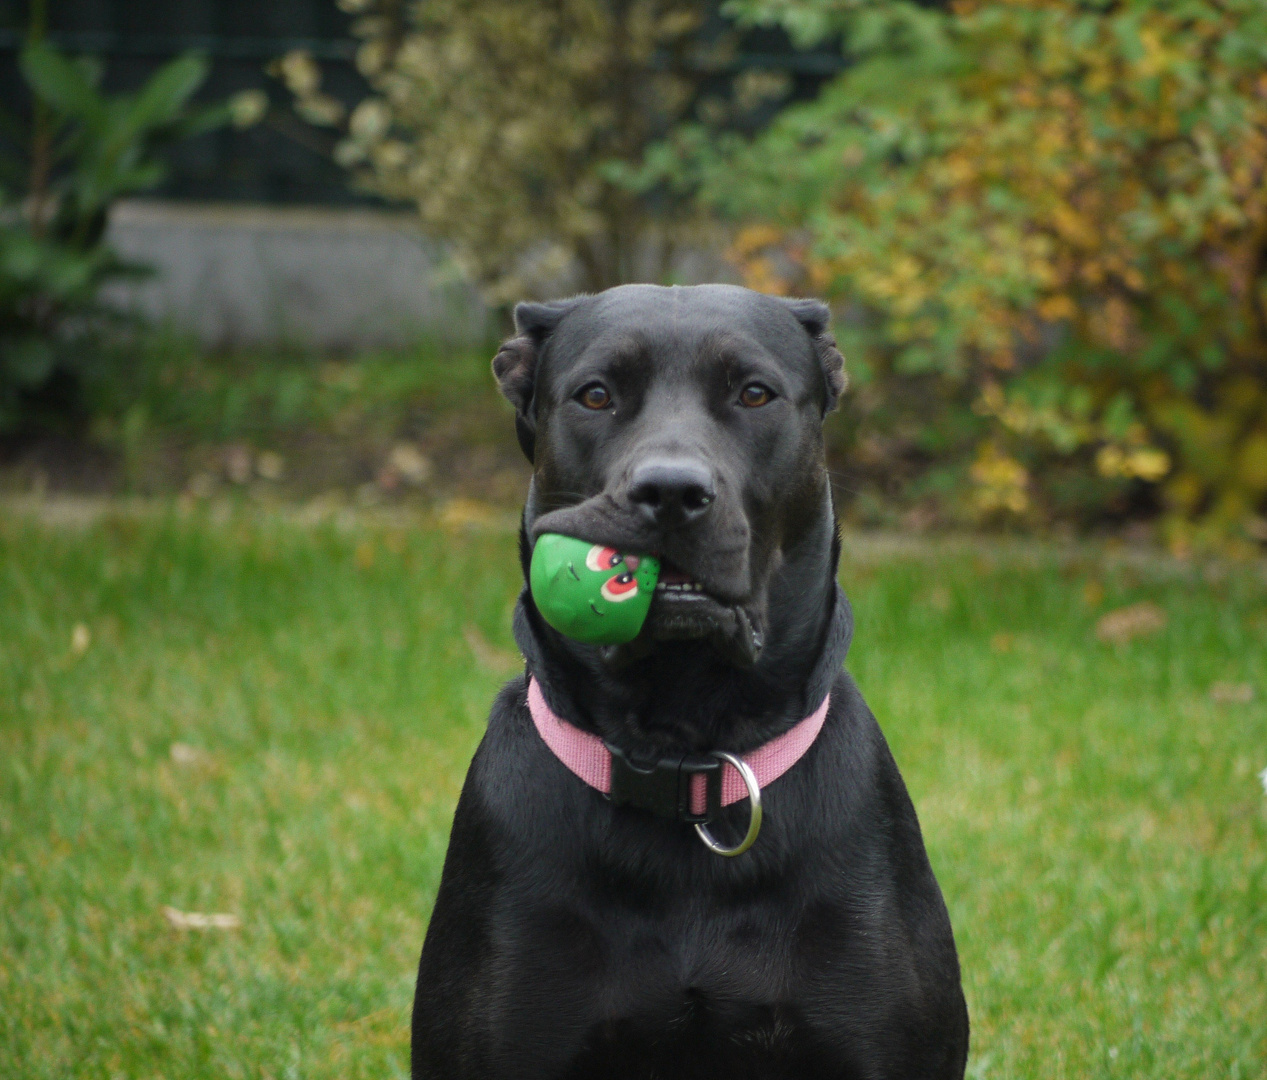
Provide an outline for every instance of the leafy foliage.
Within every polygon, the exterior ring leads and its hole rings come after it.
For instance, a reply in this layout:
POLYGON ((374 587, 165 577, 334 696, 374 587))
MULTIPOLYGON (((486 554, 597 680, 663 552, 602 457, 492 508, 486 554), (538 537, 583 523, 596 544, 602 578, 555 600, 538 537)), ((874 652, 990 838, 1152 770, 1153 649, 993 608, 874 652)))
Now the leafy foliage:
POLYGON ((101 67, 89 59, 71 59, 38 39, 24 47, 19 64, 35 103, 33 124, 25 139, 29 161, 14 155, 4 162, 12 187, 25 186, 23 205, 15 204, 0 187, 0 430, 16 425, 33 398, 61 376, 72 376, 83 365, 93 331, 113 315, 99 298, 107 282, 141 273, 143 268, 121 262, 104 243, 108 209, 118 197, 155 187, 165 176, 161 152, 168 144, 228 122, 229 107, 194 108, 189 103, 208 73, 205 60, 187 55, 164 65, 137 93, 108 96, 100 92, 101 67))
MULTIPOLYGON (((305 119, 345 129, 336 157, 376 193, 415 204, 428 232, 451 243, 464 268, 495 302, 507 302, 557 282, 577 265, 582 287, 595 290, 630 280, 667 277, 680 241, 700 222, 692 203, 669 179, 647 152, 702 105, 699 88, 723 65, 728 44, 724 31, 708 44, 699 30, 716 5, 705 0, 560 0, 530 5, 510 0, 432 0, 404 7, 395 0, 341 0, 341 6, 359 16, 352 29, 362 39, 357 64, 376 92, 344 118, 341 105, 322 91, 315 61, 293 52, 277 65, 305 119)), ((781 90, 743 83, 754 100, 781 90)))
POLYGON ((766 226, 741 236, 737 251, 757 286, 825 290, 847 305, 855 364, 880 387, 914 383, 933 388, 938 399, 973 403, 977 420, 960 425, 958 451, 977 447, 967 512, 1045 519, 1073 515, 1089 519, 1156 504, 1175 546, 1267 534, 1267 370, 1267 9, 1257 0, 959 0, 947 11, 878 0, 752 0, 732 5, 751 20, 779 20, 804 40, 839 32, 855 62, 817 101, 791 110, 750 148, 712 161, 710 190, 715 202, 766 226))
POLYGON ((84 330, 84 322, 97 312, 96 296, 102 282, 121 269, 104 249, 83 253, 32 235, 24 228, 0 227, 0 430, 16 423, 23 393, 41 387, 51 379, 63 355, 74 346, 84 330), (73 324, 69 316, 73 311, 79 319, 73 324))

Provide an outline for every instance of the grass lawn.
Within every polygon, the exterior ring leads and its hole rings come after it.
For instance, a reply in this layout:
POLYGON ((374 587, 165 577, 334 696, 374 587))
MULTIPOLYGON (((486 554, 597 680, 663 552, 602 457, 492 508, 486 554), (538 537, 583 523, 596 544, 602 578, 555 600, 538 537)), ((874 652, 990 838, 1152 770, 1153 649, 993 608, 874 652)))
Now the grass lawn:
MULTIPOLYGON (((496 686, 516 666, 507 623, 519 582, 512 531, 502 527, 455 531, 418 518, 356 517, 320 522, 245 507, 115 514, 85 525, 53 524, 0 507, 0 1078, 404 1077, 413 974, 463 773, 496 686), (163 907, 238 916, 240 929, 175 929, 163 907)), ((841 574, 857 611, 857 635, 848 661, 886 732, 915 800, 957 932, 973 1026, 972 1077, 1258 1078, 1267 1073, 1267 806, 1257 773, 1267 765, 1267 578, 1261 565, 1209 569, 1088 552, 957 543, 908 546, 852 542, 841 574), (1118 645, 1098 641, 1093 630, 1106 611, 1147 600, 1169 615, 1165 628, 1118 645)))

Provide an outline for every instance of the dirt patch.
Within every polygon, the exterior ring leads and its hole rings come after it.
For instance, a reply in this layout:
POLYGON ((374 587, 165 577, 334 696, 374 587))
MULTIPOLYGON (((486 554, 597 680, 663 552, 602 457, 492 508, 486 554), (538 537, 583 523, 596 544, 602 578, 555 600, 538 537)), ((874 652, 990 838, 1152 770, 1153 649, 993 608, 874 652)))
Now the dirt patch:
POLYGON ((0 492, 10 496, 58 497, 187 496, 201 500, 238 493, 267 499, 303 502, 317 495, 338 495, 364 505, 398 502, 440 503, 464 495, 502 506, 522 502, 531 472, 503 415, 487 415, 404 424, 383 430, 355 430, 342 433, 314 430, 261 432, 256 438, 236 438, 222 442, 194 440, 178 432, 151 432, 133 442, 45 435, 0 443, 0 492))

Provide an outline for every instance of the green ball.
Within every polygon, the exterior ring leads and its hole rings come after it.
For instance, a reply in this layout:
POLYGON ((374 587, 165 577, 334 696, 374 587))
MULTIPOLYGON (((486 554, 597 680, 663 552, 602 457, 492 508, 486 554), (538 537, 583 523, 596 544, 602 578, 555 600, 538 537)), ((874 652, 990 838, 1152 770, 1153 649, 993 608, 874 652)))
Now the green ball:
POLYGON ((533 599, 544 620, 567 637, 591 644, 617 644, 631 641, 639 632, 648 613, 660 569, 659 560, 651 556, 627 554, 613 548, 554 533, 544 533, 537 539, 532 556, 529 579, 533 599))

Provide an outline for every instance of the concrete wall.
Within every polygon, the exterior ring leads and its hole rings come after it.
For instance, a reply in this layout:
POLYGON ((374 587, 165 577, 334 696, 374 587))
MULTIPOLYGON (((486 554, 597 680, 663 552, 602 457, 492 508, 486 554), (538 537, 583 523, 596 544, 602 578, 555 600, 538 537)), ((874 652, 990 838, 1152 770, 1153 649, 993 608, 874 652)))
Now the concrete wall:
MULTIPOLYGON (((152 266, 157 274, 145 282, 114 288, 112 296, 155 322, 192 334, 209 347, 285 341, 338 349, 404 343, 421 337, 458 343, 481 341, 497 330, 476 291, 464 282, 438 245, 422 236, 412 215, 364 209, 283 207, 128 200, 114 207, 107 240, 122 257, 152 266)), ((720 254, 723 243, 685 245, 674 262, 671 279, 683 284, 735 280, 735 271, 720 254)), ((574 273, 542 285, 544 295, 567 295, 576 290, 574 273)), ((647 273, 654 273, 655 261, 648 250, 647 273)))
POLYGON ((155 267, 153 279, 116 289, 114 296, 151 319, 191 333, 209 347, 282 340, 335 348, 406 342, 421 336, 467 342, 484 336, 487 314, 475 291, 464 284, 438 248, 421 236, 410 215, 358 209, 291 208, 131 201, 119 205, 112 211, 107 238, 120 255, 155 267))

